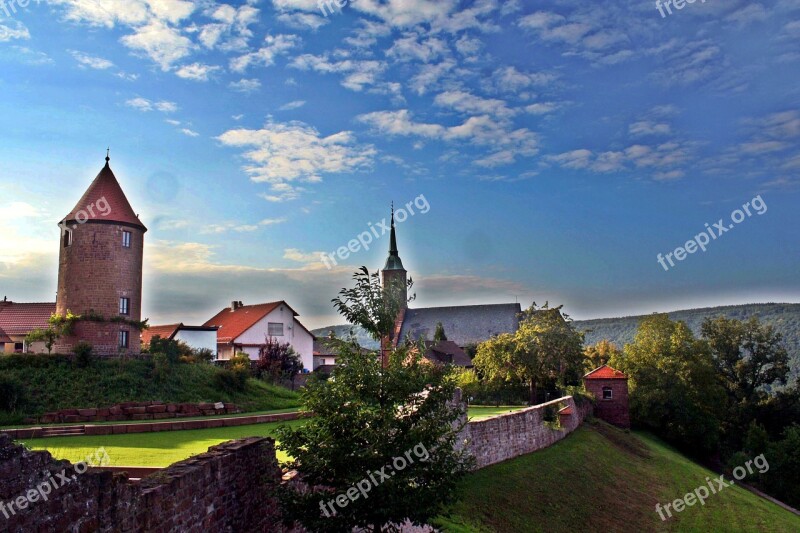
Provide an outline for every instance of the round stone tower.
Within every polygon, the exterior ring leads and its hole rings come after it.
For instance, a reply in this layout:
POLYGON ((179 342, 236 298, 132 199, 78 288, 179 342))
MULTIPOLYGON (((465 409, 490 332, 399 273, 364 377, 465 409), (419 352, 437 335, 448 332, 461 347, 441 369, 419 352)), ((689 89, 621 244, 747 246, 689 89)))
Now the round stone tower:
POLYGON ((131 207, 109 165, 110 159, 107 155, 105 165, 73 209, 59 224, 61 231, 56 313, 64 317, 68 311, 83 317, 74 325, 74 335, 58 339, 55 349, 58 353, 69 353, 76 342, 85 341, 92 345, 95 354, 107 356, 126 354, 139 354, 141 350, 140 331, 136 324, 141 320, 143 245, 144 234, 147 230, 131 207))

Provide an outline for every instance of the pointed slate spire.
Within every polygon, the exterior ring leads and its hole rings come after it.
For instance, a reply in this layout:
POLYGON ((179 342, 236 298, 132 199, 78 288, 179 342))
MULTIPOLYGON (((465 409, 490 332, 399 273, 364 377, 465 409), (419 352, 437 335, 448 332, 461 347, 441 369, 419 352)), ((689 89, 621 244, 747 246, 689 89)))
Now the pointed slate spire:
POLYGON ((405 270, 399 257, 399 254, 397 246, 393 204, 392 201, 391 220, 390 243, 389 256, 383 270, 405 270))

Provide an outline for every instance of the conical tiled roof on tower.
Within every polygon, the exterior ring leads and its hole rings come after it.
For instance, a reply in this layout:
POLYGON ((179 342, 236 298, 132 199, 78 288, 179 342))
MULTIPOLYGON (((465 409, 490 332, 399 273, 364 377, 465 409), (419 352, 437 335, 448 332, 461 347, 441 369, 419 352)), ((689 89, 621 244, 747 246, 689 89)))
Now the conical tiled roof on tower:
POLYGON ((93 221, 113 222, 130 225, 147 231, 147 229, 141 222, 135 213, 127 199, 109 165, 110 159, 107 155, 105 165, 73 209, 65 218, 66 222, 78 221, 82 222, 93 221), (108 208, 103 202, 104 198, 108 208))

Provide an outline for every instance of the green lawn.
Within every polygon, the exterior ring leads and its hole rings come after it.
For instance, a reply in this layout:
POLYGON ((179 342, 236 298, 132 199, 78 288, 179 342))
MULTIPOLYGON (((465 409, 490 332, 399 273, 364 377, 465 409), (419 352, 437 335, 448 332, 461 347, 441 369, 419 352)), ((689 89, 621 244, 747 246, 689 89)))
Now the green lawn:
POLYGON ((475 421, 482 420, 494 416, 505 414, 526 408, 528 406, 502 406, 498 407, 492 406, 469 406, 468 413, 469 420, 475 421))
MULTIPOLYGON (((104 447, 110 459, 109 466, 128 466, 165 467, 177 462, 207 451, 209 447, 231 440, 254 436, 274 436, 274 430, 284 422, 231 427, 150 433, 100 436, 58 437, 42 439, 29 439, 21 442, 35 450, 47 449, 56 459, 66 459, 72 462, 81 461, 100 447, 104 447)), ((292 428, 304 423, 304 419, 285 423, 292 428)), ((283 462, 288 457, 279 450, 278 459, 283 462)))
POLYGON ((442 531, 452 532, 671 531, 704 532, 731 531, 800 532, 800 518, 738 487, 731 487, 709 497, 704 507, 696 504, 663 523, 655 511, 655 504, 670 502, 706 483, 705 478, 716 476, 651 436, 627 433, 600 423, 585 426, 552 447, 474 472, 460 483, 458 500, 433 523, 442 531))

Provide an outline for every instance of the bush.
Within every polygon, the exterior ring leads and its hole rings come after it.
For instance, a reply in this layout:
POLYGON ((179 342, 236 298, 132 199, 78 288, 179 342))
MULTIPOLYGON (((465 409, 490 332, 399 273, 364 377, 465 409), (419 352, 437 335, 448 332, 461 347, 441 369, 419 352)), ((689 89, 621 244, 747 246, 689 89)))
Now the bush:
POLYGON ((161 383, 167 380, 170 374, 170 367, 171 365, 167 355, 162 353, 157 353, 152 356, 153 368, 153 379, 157 382, 161 383))
POLYGON ((214 383, 215 387, 225 392, 230 394, 243 391, 245 390, 248 378, 250 377, 250 373, 249 369, 244 369, 240 367, 228 369, 220 369, 218 373, 214 376, 214 383))
POLYGON ((90 343, 83 341, 79 341, 73 348, 73 352, 75 356, 75 362, 79 367, 84 368, 90 366, 93 362, 93 347, 90 343))
POLYGON ((0 377, 0 411, 14 411, 23 406, 25 402, 25 390, 22 384, 9 378, 4 377, 0 377))

